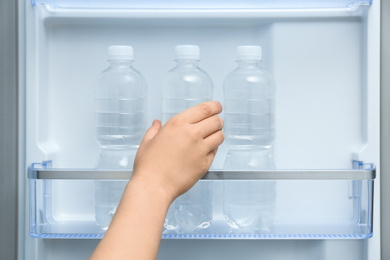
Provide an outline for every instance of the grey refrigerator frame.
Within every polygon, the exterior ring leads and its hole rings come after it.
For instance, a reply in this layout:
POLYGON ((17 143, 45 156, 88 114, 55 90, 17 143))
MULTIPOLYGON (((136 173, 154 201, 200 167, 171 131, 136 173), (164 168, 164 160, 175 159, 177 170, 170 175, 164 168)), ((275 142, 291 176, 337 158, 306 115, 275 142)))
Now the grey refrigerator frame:
POLYGON ((390 219, 390 174, 389 176, 390 168, 390 162, 389 158, 390 152, 390 103, 389 101, 390 95, 390 20, 389 13, 390 15, 390 1, 381 1, 381 61, 380 65, 381 69, 380 84, 380 100, 381 104, 380 109, 381 113, 380 118, 381 127, 380 130, 381 134, 380 139, 380 166, 382 171, 380 187, 381 185, 381 203, 380 207, 381 217, 381 259, 390 259, 390 247, 388 246, 390 242, 390 224, 388 220, 390 219))
POLYGON ((18 67, 18 1, 10 0, 0 0, 0 208, 0 259, 8 260, 17 259, 18 255, 18 174, 18 152, 18 134, 18 111, 19 76, 18 67))

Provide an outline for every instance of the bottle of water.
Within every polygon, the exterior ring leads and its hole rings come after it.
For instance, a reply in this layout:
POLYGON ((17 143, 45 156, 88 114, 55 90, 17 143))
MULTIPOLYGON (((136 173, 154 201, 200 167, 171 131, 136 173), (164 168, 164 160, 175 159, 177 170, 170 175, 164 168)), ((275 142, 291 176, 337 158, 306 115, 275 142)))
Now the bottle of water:
MULTIPOLYGON (((275 85, 273 77, 259 66, 262 54, 260 46, 238 46, 237 51, 237 57, 238 67, 227 76, 224 82, 224 110, 225 114, 224 123, 225 142, 228 146, 228 153, 224 167, 225 170, 243 171, 248 170, 270 170, 275 169, 272 150, 272 146, 275 134, 274 118, 275 110, 275 85)), ((247 232, 259 230, 268 231, 274 220, 276 197, 276 181, 243 181, 224 181, 224 215, 227 222, 232 228, 247 232)))
MULTIPOLYGON (((184 110, 201 103, 212 99, 213 91, 213 86, 211 78, 202 70, 198 66, 200 51, 198 46, 190 45, 180 45, 175 47, 175 58, 177 65, 168 72, 162 83, 163 93, 162 106, 162 120, 165 124, 171 117, 184 110)), ((192 231, 198 228, 202 229, 206 228, 210 225, 212 218, 212 187, 210 182, 206 181, 200 181, 192 189, 175 200, 168 212, 164 226, 166 230, 175 230, 192 231)))
MULTIPOLYGON (((108 57, 109 67, 102 72, 98 77, 95 83, 95 112, 97 136, 96 139, 100 149, 100 153, 97 165, 97 169, 124 169, 131 170, 136 152, 146 130, 147 126, 147 87, 146 82, 141 74, 132 67, 133 57, 133 48, 130 46, 123 46, 116 45, 108 47, 108 57)), ((95 217, 97 224, 101 229, 106 230, 110 223, 127 182, 119 181, 95 181, 95 217)))

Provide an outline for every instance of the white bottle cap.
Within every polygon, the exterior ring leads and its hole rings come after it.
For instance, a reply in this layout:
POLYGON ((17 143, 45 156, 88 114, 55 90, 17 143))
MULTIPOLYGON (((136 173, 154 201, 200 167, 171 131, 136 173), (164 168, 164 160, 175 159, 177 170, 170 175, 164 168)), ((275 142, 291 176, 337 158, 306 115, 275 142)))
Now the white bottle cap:
POLYGON ((256 45, 251 46, 247 45, 249 46, 241 46, 237 47, 237 60, 262 60, 262 51, 261 46, 254 46, 256 45))
POLYGON ((192 59, 199 60, 200 58, 200 51, 199 46, 193 45, 179 45, 175 47, 175 59, 192 59))
POLYGON ((133 49, 131 46, 123 45, 112 45, 108 47, 108 59, 111 60, 134 60, 133 55, 133 49))

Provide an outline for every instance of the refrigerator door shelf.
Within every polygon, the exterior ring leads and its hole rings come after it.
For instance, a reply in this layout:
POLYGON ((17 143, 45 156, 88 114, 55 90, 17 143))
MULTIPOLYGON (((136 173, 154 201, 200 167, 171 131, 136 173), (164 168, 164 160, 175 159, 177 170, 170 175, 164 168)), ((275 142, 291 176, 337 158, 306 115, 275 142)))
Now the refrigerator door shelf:
POLYGON ((154 0, 150 1, 141 1, 119 0, 112 1, 102 0, 87 1, 71 0, 31 0, 31 5, 46 5, 55 8, 86 8, 90 9, 103 8, 107 8, 111 9, 116 8, 143 9, 313 9, 336 8, 354 8, 361 5, 370 5, 373 0, 314 0, 298 0, 294 1, 286 0, 276 0, 278 1, 264 0, 260 1, 256 0, 232 1, 213 0, 209 1, 202 0, 200 1, 182 1, 178 0, 164 1, 158 1, 154 0))
MULTIPOLYGON (((271 170, 249 171, 217 171, 209 171, 201 178, 204 180, 371 180, 375 179, 376 172, 375 167, 370 164, 369 168, 360 169, 318 170, 271 170)), ((86 169, 66 169, 44 168, 35 168, 37 164, 33 164, 28 171, 28 179, 47 180, 61 180, 59 179, 68 180, 127 180, 132 176, 132 171, 120 170, 108 170, 86 169)))
MULTIPOLYGON (((178 229, 174 231, 165 230, 161 238, 172 239, 364 239, 372 237, 373 186, 376 170, 373 164, 364 164, 360 162, 354 162, 354 169, 334 170, 282 170, 249 172, 209 171, 199 183, 211 182, 213 191, 213 219, 209 228, 190 231, 178 229), (267 207, 271 212, 273 217, 268 228, 256 228, 244 230, 230 227, 225 220, 223 210, 223 188, 226 183, 237 185, 247 182, 262 187, 273 185, 274 189, 266 192, 274 192, 272 205, 260 205, 267 207)), ((90 169, 54 169, 49 162, 46 167, 41 164, 33 164, 28 171, 30 186, 30 236, 37 238, 81 239, 101 238, 105 231, 99 228, 95 221, 94 208, 94 189, 97 182, 104 185, 114 182, 125 183, 131 175, 131 171, 105 171, 90 169)))

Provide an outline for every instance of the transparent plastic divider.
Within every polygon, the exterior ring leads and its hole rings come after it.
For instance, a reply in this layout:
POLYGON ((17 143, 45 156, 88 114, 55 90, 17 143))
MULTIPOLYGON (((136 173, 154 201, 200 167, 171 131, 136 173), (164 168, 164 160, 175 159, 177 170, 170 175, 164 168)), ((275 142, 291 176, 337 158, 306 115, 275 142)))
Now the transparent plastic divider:
MULTIPOLYGON (((372 236, 373 185, 375 177, 375 165, 354 161, 353 169, 337 170, 287 170, 244 172, 222 171, 209 171, 200 182, 213 182, 214 201, 213 220, 207 229, 198 229, 191 231, 177 230, 173 231, 164 230, 161 238, 172 239, 366 239, 372 236), (275 217, 269 230, 242 230, 231 228, 225 221, 222 210, 222 188, 225 181, 238 183, 247 180, 260 183, 271 182, 276 183, 275 217)), ((131 175, 131 171, 102 171, 90 169, 59 169, 51 168, 51 162, 42 164, 34 164, 29 168, 28 173, 30 184, 30 235, 36 238, 85 239, 102 238, 106 232, 98 227, 94 218, 94 186, 97 181, 104 183, 115 182, 126 182, 131 175)))

